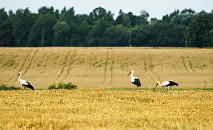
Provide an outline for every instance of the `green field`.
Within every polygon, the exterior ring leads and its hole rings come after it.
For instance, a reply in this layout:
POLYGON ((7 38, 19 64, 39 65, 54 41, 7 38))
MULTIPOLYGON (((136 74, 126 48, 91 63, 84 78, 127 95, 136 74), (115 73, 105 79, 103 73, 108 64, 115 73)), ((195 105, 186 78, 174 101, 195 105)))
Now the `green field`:
POLYGON ((130 82, 130 77, 126 76, 132 68, 136 71, 134 75, 140 79, 142 83, 142 88, 150 88, 154 87, 157 81, 173 80, 179 83, 180 88, 213 88, 213 49, 185 48, 133 48, 126 47, 110 48, 65 48, 67 47, 53 48, 49 48, 0 48, 0 69, 1 73, 0 78, 0 84, 4 84, 18 86, 17 77, 18 71, 22 72, 22 78, 30 81, 36 89, 47 88, 49 85, 61 82, 71 82, 81 88, 129 88, 133 87, 130 82))

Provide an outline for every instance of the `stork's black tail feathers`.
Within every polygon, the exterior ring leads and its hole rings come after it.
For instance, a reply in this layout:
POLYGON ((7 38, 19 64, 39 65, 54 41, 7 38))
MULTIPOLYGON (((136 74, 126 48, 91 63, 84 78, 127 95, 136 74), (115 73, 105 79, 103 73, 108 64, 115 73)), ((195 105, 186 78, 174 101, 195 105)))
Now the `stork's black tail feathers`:
POLYGON ((28 88, 29 88, 33 90, 34 90, 34 88, 28 81, 27 83, 29 84, 24 86, 28 88))
POLYGON ((31 85, 29 85, 29 88, 33 90, 34 90, 34 87, 31 85))
POLYGON ((170 86, 178 86, 178 83, 177 83, 173 81, 168 81, 170 82, 170 86))

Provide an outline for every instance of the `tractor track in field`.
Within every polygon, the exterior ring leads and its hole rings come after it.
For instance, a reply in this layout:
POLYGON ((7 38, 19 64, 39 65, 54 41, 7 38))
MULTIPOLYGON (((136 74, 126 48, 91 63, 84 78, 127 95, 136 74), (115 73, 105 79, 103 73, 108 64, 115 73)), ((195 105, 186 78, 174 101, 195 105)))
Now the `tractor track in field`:
MULTIPOLYGON (((20 68, 19 68, 17 73, 18 75, 18 71, 19 73, 23 68, 26 63, 27 56, 28 58, 31 52, 30 50, 25 56, 23 60, 20 61, 23 61, 20 68)), ((6 82, 10 81, 10 80, 14 79, 13 82, 17 81, 16 80, 16 76, 14 76, 16 75, 12 76, 5 81, 6 82)))
MULTIPOLYGON (((36 51, 29 51, 26 56, 25 56, 20 68, 19 68, 17 73, 22 71, 24 67, 27 63, 27 60, 30 56, 32 53, 32 57, 30 59, 29 63, 26 68, 25 71, 22 72, 22 74, 25 74, 28 70, 29 69, 33 59, 34 59, 35 56, 38 51, 39 50, 34 50, 36 51)), ((10 82, 14 82, 13 83, 17 81, 16 78, 16 76, 11 76, 8 80, 4 81, 7 82, 11 80, 13 81, 10 82), (14 80, 12 80, 13 78, 14 80)))
POLYGON ((23 73, 23 74, 28 72, 29 69, 32 63, 33 59, 34 59, 36 54, 37 54, 38 50, 37 48, 33 53, 32 58, 31 56, 30 61, 28 65, 23 73))
POLYGON ((182 60, 183 60, 184 68, 185 68, 187 72, 191 72, 192 73, 196 76, 198 76, 198 79, 201 80, 205 88, 206 86, 207 88, 208 83, 209 82, 201 77, 203 76, 199 76, 201 75, 197 73, 193 67, 193 63, 192 63, 191 59, 186 52, 183 51, 182 60))
POLYGON ((187 69, 186 61, 184 56, 181 56, 182 60, 182 63, 186 71, 189 72, 188 67, 187 69))
POLYGON ((64 70, 66 66, 67 60, 70 54, 70 51, 68 51, 64 59, 62 68, 59 74, 55 80, 55 82, 57 82, 64 72, 64 70))
POLYGON ((110 81, 109 81, 112 85, 113 79, 113 74, 114 60, 115 60, 114 57, 115 59, 114 49, 111 51, 107 51, 106 54, 106 58, 104 64, 104 69, 103 82, 102 80, 103 84, 106 82, 107 78, 107 70, 110 74, 110 81), (109 69, 107 69, 107 67, 108 65, 109 69))
POLYGON ((106 80, 107 68, 108 63, 109 59, 109 51, 107 51, 105 64, 104 69, 104 77, 103 82, 104 84, 106 80))
POLYGON ((193 65, 190 58, 186 53, 187 52, 182 52, 185 53, 181 56, 183 65, 186 71, 189 72, 195 72, 194 67, 193 69, 193 65))
POLYGON ((75 50, 71 56, 69 53, 69 60, 67 61, 68 65, 67 70, 65 74, 61 80, 62 82, 65 78, 66 79, 70 72, 73 64, 75 63, 75 59, 77 55, 77 53, 75 50), (68 64, 68 62, 69 62, 69 63, 68 64))
POLYGON ((21 71, 26 63, 27 56, 28 58, 29 56, 30 55, 32 51, 29 51, 29 52, 25 57, 21 66, 18 71, 19 73, 21 71))
POLYGON ((112 60, 110 68, 110 72, 111 76, 110 83, 114 82, 112 81, 113 77, 113 71, 114 59, 115 55, 114 52, 114 48, 112 51, 112 60))
POLYGON ((148 73, 146 74, 149 74, 153 82, 156 82, 156 78, 158 80, 160 80, 160 79, 159 75, 155 73, 153 69, 154 67, 153 63, 152 62, 152 56, 150 52, 145 52, 144 56, 145 55, 144 67, 144 71, 148 73))
POLYGON ((187 59, 189 63, 190 70, 194 72, 195 72, 192 66, 193 66, 191 60, 187 54, 187 59))

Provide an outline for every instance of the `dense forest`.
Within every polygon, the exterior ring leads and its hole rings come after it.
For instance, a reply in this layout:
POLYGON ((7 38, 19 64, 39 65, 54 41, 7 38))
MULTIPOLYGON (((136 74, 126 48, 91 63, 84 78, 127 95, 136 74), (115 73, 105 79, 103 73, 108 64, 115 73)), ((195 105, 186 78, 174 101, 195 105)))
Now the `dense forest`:
POLYGON ((135 15, 131 12, 124 12, 120 9, 118 16, 114 19, 114 14, 110 11, 108 11, 101 7, 98 7, 88 14, 76 14, 74 8, 67 9, 64 7, 61 11, 52 7, 47 7, 45 6, 38 9, 38 13, 32 13, 28 8, 24 9, 18 9, 15 13, 11 10, 7 12, 4 8, 0 8, 0 46, 5 47, 17 47, 28 46, 32 47, 53 46, 148 46, 153 47, 157 46, 166 47, 213 47, 213 10, 209 12, 202 11, 198 13, 191 9, 175 10, 169 14, 165 14, 160 20, 156 18, 149 18, 149 14, 146 10, 142 10, 139 16, 135 15))

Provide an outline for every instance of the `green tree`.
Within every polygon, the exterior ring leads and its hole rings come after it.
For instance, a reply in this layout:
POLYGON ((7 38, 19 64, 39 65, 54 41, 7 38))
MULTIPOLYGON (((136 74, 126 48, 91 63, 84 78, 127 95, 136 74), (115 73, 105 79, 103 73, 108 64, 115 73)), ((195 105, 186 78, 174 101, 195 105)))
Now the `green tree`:
POLYGON ((75 21, 71 27, 72 34, 71 37, 71 45, 74 46, 83 46, 83 44, 85 44, 86 37, 87 35, 85 34, 88 34, 88 31, 85 30, 87 30, 87 26, 86 24, 87 24, 89 23, 85 23, 85 24, 86 26, 83 26, 84 24, 81 24, 85 21, 86 22, 87 15, 81 15, 77 14, 76 16, 75 14, 75 21), (84 29, 83 27, 84 27, 86 28, 84 29), (85 31, 87 32, 82 32, 85 31))
POLYGON ((113 14, 112 15, 111 11, 109 11, 107 12, 104 8, 100 7, 96 8, 91 12, 87 18, 87 22, 92 25, 95 24, 93 23, 99 20, 103 19, 107 21, 112 24, 114 23, 113 14))
POLYGON ((53 26, 55 25, 57 21, 55 16, 51 14, 40 14, 38 18, 32 28, 29 36, 29 42, 34 46, 52 46, 52 42, 54 38, 53 39, 54 35, 53 26))
POLYGON ((10 17, 8 16, 6 11, 4 9, 0 9, 0 46, 14 46, 14 38, 12 33, 13 29, 13 21, 12 17, 10 17))
POLYGON ((163 22, 162 22, 152 25, 151 29, 151 33, 152 39, 151 37, 150 44, 153 46, 164 46, 169 47, 180 46, 184 46, 185 36, 184 36, 186 29, 186 27, 178 25, 171 23, 163 22))
POLYGON ((128 16, 131 22, 131 25, 132 27, 136 25, 138 21, 137 22, 138 18, 137 20, 138 17, 131 12, 130 13, 129 11, 128 16))
POLYGON ((17 10, 16 13, 14 20, 13 27, 14 27, 13 34, 15 38, 16 46, 31 46, 28 42, 28 37, 31 29, 34 23, 36 18, 37 18, 37 15, 31 13, 28 8, 27 8, 23 10, 21 9, 17 10))
POLYGON ((75 24, 75 12, 73 7, 68 10, 63 12, 60 17, 59 21, 65 21, 69 26, 73 24, 74 22, 75 24))
POLYGON ((209 41, 210 33, 210 32, 213 28, 213 15, 208 13, 204 13, 206 12, 202 13, 201 13, 196 16, 189 25, 187 31, 186 42, 186 46, 190 46, 205 47, 209 47, 211 46, 209 41))
POLYGON ((146 25, 135 28, 134 29, 132 33, 132 44, 135 46, 163 46, 167 47, 172 46, 170 47, 179 46, 184 46, 184 35, 186 28, 183 26, 178 25, 170 23, 164 22, 158 22, 160 23, 155 23, 151 25, 146 25))
POLYGON ((138 27, 133 29, 132 34, 132 45, 135 46, 153 46, 151 45, 150 44, 150 39, 152 39, 151 28, 152 27, 148 25, 144 25, 142 26, 138 26, 138 27))
POLYGON ((115 25, 119 25, 119 24, 129 27, 131 27, 132 23, 131 23, 134 19, 134 17, 132 13, 127 14, 125 13, 121 10, 120 9, 119 14, 115 21, 115 25))
POLYGON ((167 23, 171 22, 172 19, 176 16, 180 14, 180 11, 178 10, 174 10, 172 13, 165 15, 162 17, 162 22, 169 22, 167 23))
POLYGON ((54 15, 55 14, 54 9, 53 7, 47 8, 49 7, 44 6, 38 9, 38 11, 39 14, 50 14, 54 15))
POLYGON ((79 44, 79 46, 89 46, 88 41, 87 43, 89 33, 92 27, 92 26, 88 24, 86 20, 85 20, 81 23, 79 31, 80 30, 80 32, 79 32, 81 37, 79 44))
POLYGON ((130 34, 130 33, 127 27, 124 26, 120 24, 121 25, 112 26, 106 29, 105 33, 104 31, 103 40, 103 45, 106 46, 129 46, 130 34))
POLYGON ((137 17, 137 21, 138 25, 145 25, 149 24, 148 20, 149 14, 146 10, 143 10, 139 13, 141 14, 137 17))
POLYGON ((191 22, 194 17, 194 13, 196 12, 190 9, 185 9, 180 12, 182 13, 179 13, 171 18, 171 22, 179 25, 188 26, 191 22))
POLYGON ((106 29, 110 27, 111 25, 110 23, 103 19, 99 19, 101 20, 96 21, 92 27, 91 31, 89 33, 89 44, 92 46, 101 46, 103 45, 102 41, 103 35, 106 29))
POLYGON ((209 43, 212 48, 213 45, 213 28, 209 33, 209 43))
MULTIPOLYGON (((77 19, 75 15, 75 11, 73 7, 68 10, 63 12, 60 17, 59 21, 65 21, 69 27, 69 40, 70 40, 69 42, 69 46, 76 46, 75 42, 74 42, 77 38, 76 39, 77 35, 76 34, 79 27, 79 22, 78 24, 77 19)), ((66 10, 65 8, 64 10, 66 10)))
POLYGON ((54 35, 53 46, 69 46, 70 41, 69 28, 68 24, 65 22, 60 22, 60 21, 56 23, 53 28, 54 28, 54 35))

